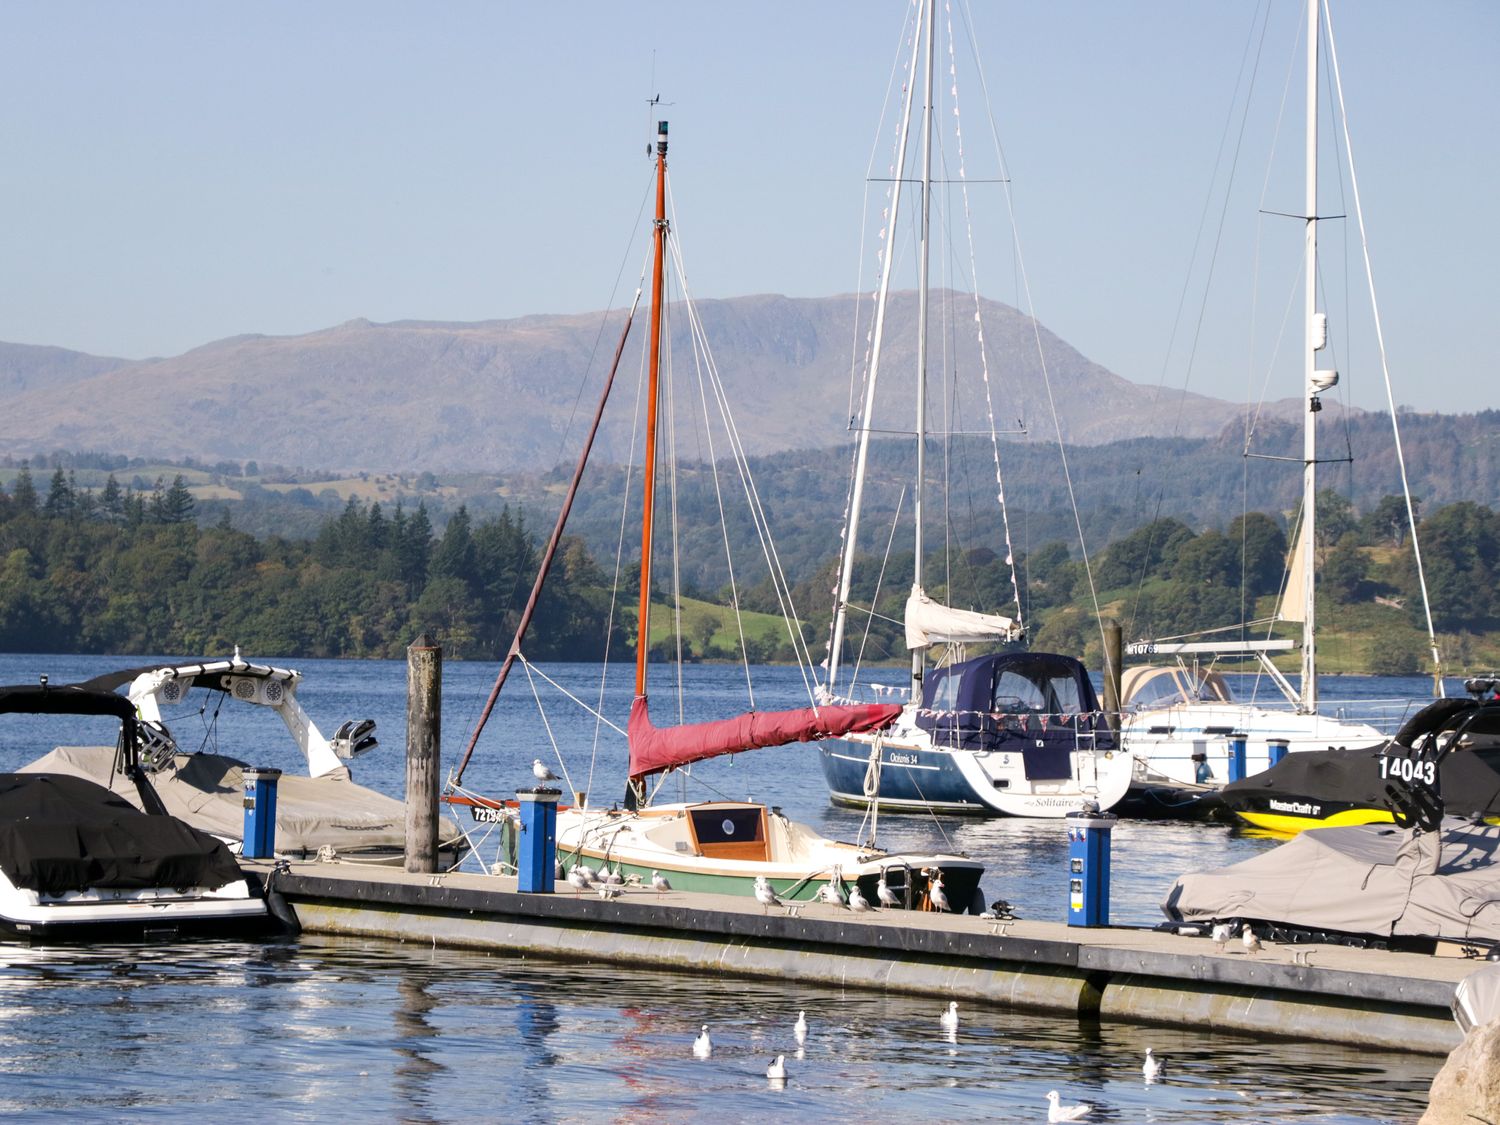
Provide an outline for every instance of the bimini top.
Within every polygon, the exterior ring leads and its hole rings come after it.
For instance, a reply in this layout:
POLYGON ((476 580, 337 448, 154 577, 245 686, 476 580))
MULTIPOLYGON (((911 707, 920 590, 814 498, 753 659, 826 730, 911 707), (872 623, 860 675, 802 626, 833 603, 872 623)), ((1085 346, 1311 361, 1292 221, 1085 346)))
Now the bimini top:
POLYGON ((114 716, 133 730, 136 723, 135 707, 128 699, 109 690, 99 690, 87 685, 30 685, 0 686, 0 713, 65 714, 107 716, 114 716))
POLYGON ((240 658, 237 649, 234 658, 218 660, 146 665, 106 673, 84 682, 78 686, 94 690, 113 692, 136 681, 141 676, 151 674, 163 680, 180 682, 180 688, 169 702, 174 702, 194 687, 231 692, 233 683, 225 678, 231 676, 295 684, 303 678, 296 670, 267 665, 254 664, 240 658))

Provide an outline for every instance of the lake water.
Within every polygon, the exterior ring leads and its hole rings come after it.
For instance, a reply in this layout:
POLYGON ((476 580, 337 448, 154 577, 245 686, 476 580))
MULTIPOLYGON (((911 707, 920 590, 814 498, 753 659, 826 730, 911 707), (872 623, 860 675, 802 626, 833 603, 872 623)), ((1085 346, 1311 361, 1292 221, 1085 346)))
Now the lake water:
MULTIPOLYGON (((1047 1090, 1097 1105, 1092 1121, 1413 1121, 1440 1059, 1173 1029, 1110 1025, 969 1006, 955 1042, 938 1033, 936 1001, 649 972, 306 936, 292 943, 204 943, 155 949, 46 949, 0 944, 0 1112, 85 1117, 341 1118, 579 1120, 744 1120, 772 1113, 873 1118, 1045 1120, 1047 1090), (1139 1064, 1146 1045, 1171 1058, 1168 1082, 1144 1087, 1139 1064), (702 1022, 714 1028, 714 1058, 693 1060, 688 1045, 702 1022), (791 1081, 772 1090, 763 1073, 771 1055, 787 1052, 791 1081), (798 1010, 807 1008, 814 1032, 799 1058, 789 1030, 798 1010)), ((533 757, 566 768, 570 786, 610 801, 623 790, 624 741, 541 683, 543 673, 584 701, 600 699, 599 666, 571 665, 534 669, 530 680, 546 693, 549 726, 541 722, 525 668, 516 669, 465 778, 466 787, 501 797, 529 784, 533 757)), ((1063 919, 1066 841, 1057 822, 884 816, 879 835, 886 848, 958 849, 985 861, 988 896, 1008 898, 1024 918, 1063 919)), ((1160 900, 1178 873, 1237 862, 1275 843, 1220 825, 1124 823, 1114 833, 1113 921, 1154 925, 1160 900)), ((403 783, 405 664, 395 662, 300 661, 302 705, 327 734, 343 719, 375 717, 384 746, 353 765, 360 782, 399 796, 403 783)), ((863 837, 862 814, 830 806, 813 747, 792 747, 698 765, 691 778, 670 781, 665 795, 756 797, 838 839, 863 837)), ((298 768, 286 732, 272 712, 227 706, 217 726, 193 709, 168 719, 182 747, 215 746, 257 764, 298 768)), ((457 760, 492 682, 493 666, 450 663, 444 668, 444 772, 457 760)), ((13 769, 60 742, 112 741, 105 729, 59 731, 54 721, 7 715, 0 720, 0 770, 13 769)), ((0 683, 72 682, 134 662, 115 658, 0 655, 0 683)), ((692 667, 690 720, 726 714, 745 705, 744 673, 735 667, 692 667)), ((1343 678, 1325 681, 1325 695, 1361 699, 1424 695, 1426 680, 1343 678)), ((797 705, 806 698, 796 669, 757 669, 756 701, 762 709, 797 705)), ((627 669, 615 669, 604 689, 604 714, 621 725, 632 686, 627 669)), ((667 677, 653 685, 653 717, 662 726, 676 718, 667 677)))

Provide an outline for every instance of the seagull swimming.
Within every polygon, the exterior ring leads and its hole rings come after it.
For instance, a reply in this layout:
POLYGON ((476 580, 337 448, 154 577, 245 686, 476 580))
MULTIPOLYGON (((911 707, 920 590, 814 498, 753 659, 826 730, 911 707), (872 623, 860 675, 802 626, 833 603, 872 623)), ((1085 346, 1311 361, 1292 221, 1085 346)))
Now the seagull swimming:
POLYGON ((672 890, 671 885, 667 878, 661 875, 659 871, 653 870, 651 878, 651 886, 659 895, 664 892, 672 890))
POLYGON ((1147 1047, 1142 1069, 1146 1084, 1150 1084, 1160 1079, 1164 1066, 1163 1061, 1154 1057, 1152 1048, 1147 1047))
POLYGON ((1069 1106, 1061 1106, 1059 1091, 1051 1090, 1047 1096, 1049 1102, 1048 1123, 1054 1123, 1077 1121, 1088 1115, 1092 1110, 1092 1105, 1085 1103, 1069 1106))
POLYGON ((877 896, 881 905, 885 907, 900 907, 902 899, 888 886, 884 869, 882 869, 877 885, 877 896))
POLYGON ((702 1059, 710 1057, 712 1052, 712 1045, 707 1024, 701 1026, 700 1035, 693 1040, 692 1049, 693 1057, 702 1059))
POLYGON ((941 912, 951 912, 951 907, 949 901, 944 891, 940 872, 935 874, 929 887, 929 900, 934 910, 941 912))
POLYGON ((556 774, 540 759, 534 759, 532 770, 534 776, 538 781, 546 782, 559 780, 556 774))
POLYGON ((857 883, 851 885, 848 902, 849 909, 856 913, 868 912, 871 908, 871 903, 865 898, 857 883))
POLYGON ((1217 923, 1212 927, 1211 935, 1217 951, 1223 953, 1227 943, 1233 935, 1235 929, 1231 923, 1217 923))
POLYGON ((1260 940, 1248 923, 1243 923, 1241 937, 1247 955, 1255 955, 1263 948, 1260 940))
POLYGON ((947 1007, 940 1016, 940 1025, 943 1030, 949 1032, 956 1032, 959 1024, 959 1019, 956 1001, 950 1001, 947 1007))
POLYGON ((787 1077, 787 1073, 784 1055, 778 1055, 768 1066, 766 1073, 766 1077, 773 1081, 784 1081, 787 1077))
POLYGON ((808 1034, 808 1023, 805 1017, 805 1011, 799 1011, 799 1015, 793 1029, 794 1037, 799 1045, 804 1043, 808 1034))

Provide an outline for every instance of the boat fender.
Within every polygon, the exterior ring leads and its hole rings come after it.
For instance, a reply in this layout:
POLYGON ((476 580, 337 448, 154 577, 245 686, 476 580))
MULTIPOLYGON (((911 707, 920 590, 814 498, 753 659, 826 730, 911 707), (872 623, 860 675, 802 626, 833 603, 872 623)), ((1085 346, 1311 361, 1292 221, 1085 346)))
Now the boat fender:
POLYGON ((288 936, 294 936, 301 933, 300 922, 293 907, 276 887, 277 877, 289 870, 289 864, 282 860, 273 869, 264 882, 262 893, 270 914, 288 936))

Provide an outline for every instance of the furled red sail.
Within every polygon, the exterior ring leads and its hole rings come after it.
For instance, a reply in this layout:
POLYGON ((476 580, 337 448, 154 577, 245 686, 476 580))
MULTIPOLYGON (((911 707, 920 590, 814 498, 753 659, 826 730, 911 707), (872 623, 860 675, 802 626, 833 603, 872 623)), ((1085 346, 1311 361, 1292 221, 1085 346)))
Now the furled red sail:
POLYGON ((633 701, 628 727, 631 780, 722 754, 875 730, 891 725, 903 708, 896 704, 864 704, 827 706, 770 712, 749 712, 729 719, 667 728, 654 728, 649 716, 646 696, 637 696, 633 701))

